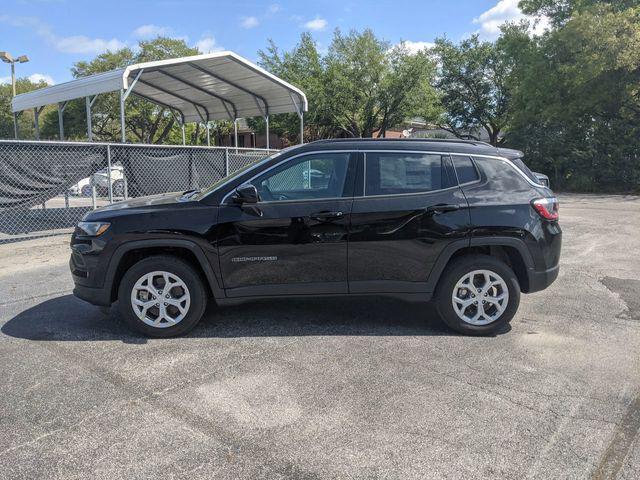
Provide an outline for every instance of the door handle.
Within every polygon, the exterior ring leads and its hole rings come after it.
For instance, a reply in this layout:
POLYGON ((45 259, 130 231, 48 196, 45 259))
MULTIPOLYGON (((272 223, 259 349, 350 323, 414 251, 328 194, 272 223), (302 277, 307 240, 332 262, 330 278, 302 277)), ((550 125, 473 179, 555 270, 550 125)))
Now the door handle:
POLYGON ((342 211, 324 211, 320 212, 314 213, 310 215, 310 218, 321 221, 326 220, 336 219, 340 218, 344 215, 342 211))
POLYGON ((426 207, 424 210, 429 214, 435 215, 447 212, 455 211, 460 209, 460 206, 457 204, 439 204, 426 207))

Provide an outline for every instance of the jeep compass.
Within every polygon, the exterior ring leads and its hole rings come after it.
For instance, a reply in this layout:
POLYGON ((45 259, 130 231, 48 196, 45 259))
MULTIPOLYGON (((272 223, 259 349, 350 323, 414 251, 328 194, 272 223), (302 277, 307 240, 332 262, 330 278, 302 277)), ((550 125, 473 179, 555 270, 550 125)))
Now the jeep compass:
POLYGON ((458 332, 476 335, 495 333, 512 320, 518 308, 521 294, 535 292, 548 287, 558 275, 562 233, 558 221, 558 203, 553 193, 526 166, 519 151, 497 148, 481 142, 449 140, 389 140, 353 139, 318 141, 282 151, 224 178, 207 189, 132 199, 89 212, 72 235, 70 267, 75 284, 74 295, 96 305, 108 306, 117 301, 122 317, 131 327, 150 336, 165 337, 183 334, 198 324, 209 301, 221 306, 257 298, 293 296, 386 295, 410 301, 433 301, 443 321, 458 332))

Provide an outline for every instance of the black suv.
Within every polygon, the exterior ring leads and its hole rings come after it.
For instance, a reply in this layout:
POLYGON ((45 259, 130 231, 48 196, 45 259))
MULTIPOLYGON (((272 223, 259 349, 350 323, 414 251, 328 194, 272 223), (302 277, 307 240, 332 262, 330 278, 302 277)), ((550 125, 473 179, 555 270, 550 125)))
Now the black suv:
POLYGON ((561 241, 557 199, 522 162, 522 152, 498 148, 479 142, 422 140, 352 140, 320 141, 284 150, 225 178, 205 190, 145 197, 118 203, 88 213, 72 235, 70 265, 75 284, 74 295, 97 305, 108 306, 117 300, 123 317, 130 326, 150 336, 166 337, 186 333, 198 323, 210 298, 220 306, 251 299, 281 296, 388 295, 414 301, 433 300, 442 319, 454 330, 469 334, 492 334, 515 316, 521 294, 546 289, 558 276, 561 241))

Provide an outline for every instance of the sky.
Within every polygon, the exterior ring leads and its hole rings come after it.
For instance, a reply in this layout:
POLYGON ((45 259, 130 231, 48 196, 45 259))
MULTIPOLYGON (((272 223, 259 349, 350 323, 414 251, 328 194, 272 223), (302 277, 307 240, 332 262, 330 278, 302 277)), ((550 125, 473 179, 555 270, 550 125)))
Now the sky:
MULTIPOLYGON (((377 36, 393 44, 404 41, 411 50, 427 47, 436 38, 444 36, 456 42, 476 32, 484 39, 493 41, 499 33, 499 26, 506 21, 523 18, 517 6, 519 0, 440 0, 400 1, 318 0, 310 2, 288 0, 250 1, 163 0, 157 1, 130 0, 126 1, 32 0, 2 0, 0 11, 0 51, 9 51, 14 57, 25 54, 31 59, 28 63, 16 65, 17 75, 36 81, 42 79, 51 84, 65 82, 72 78, 70 70, 76 61, 93 59, 98 53, 127 46, 135 46, 139 40, 164 35, 184 39, 190 46, 198 46, 203 53, 229 49, 253 61, 258 60, 257 52, 267 46, 268 39, 273 39, 280 48, 287 50, 295 46, 302 32, 311 32, 321 51, 326 50, 336 27, 345 31, 371 28, 377 36)), ((0 62, 0 83, 9 82, 9 65, 0 62)))

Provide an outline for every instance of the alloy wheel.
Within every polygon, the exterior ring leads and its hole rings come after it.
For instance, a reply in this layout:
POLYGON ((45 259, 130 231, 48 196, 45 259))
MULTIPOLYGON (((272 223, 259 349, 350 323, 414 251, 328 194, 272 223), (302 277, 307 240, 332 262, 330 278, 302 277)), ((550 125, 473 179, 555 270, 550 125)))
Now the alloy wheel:
POLYGON ((505 281, 496 273, 489 270, 475 270, 466 274, 458 281, 453 290, 452 297, 452 303, 455 312, 460 319, 469 324, 478 326, 487 325, 496 321, 500 317, 507 307, 509 299, 509 292, 505 281))
POLYGON ((183 320, 188 313, 191 301, 190 292, 184 281, 174 274, 166 271, 154 271, 144 275, 135 283, 131 293, 131 305, 136 316, 146 324, 156 328, 165 328, 173 326, 183 320))

